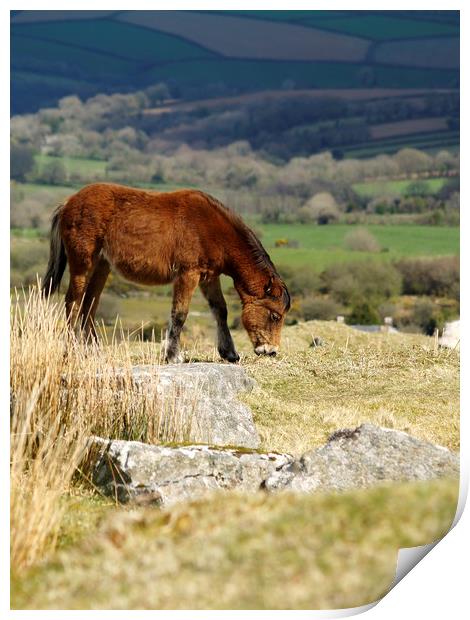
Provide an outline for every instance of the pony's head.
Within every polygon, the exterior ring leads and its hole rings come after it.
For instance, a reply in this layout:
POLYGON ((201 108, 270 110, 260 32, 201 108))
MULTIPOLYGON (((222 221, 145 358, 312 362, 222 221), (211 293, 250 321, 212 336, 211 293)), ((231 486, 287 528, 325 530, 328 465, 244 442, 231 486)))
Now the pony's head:
POLYGON ((253 345, 256 354, 275 356, 279 350, 281 333, 285 317, 290 307, 290 297, 287 288, 282 280, 276 275, 271 275, 268 282, 264 288, 264 295, 260 298, 250 298, 245 301, 242 312, 242 322, 253 345))

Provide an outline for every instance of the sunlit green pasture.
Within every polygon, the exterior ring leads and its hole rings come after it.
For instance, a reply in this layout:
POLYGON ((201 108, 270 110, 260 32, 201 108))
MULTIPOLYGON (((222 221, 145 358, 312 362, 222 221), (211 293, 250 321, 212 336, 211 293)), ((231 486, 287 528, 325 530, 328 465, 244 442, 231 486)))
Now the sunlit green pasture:
MULTIPOLYGON (((407 193, 409 189, 416 181, 404 180, 391 180, 389 181, 378 181, 358 183, 352 185, 354 189, 360 196, 371 197, 389 194, 403 195, 407 193)), ((439 191, 447 182, 447 178, 433 178, 427 179, 419 180, 419 184, 426 188, 427 194, 433 194, 439 191)))
POLYGON ((345 245, 345 236, 355 228, 350 225, 333 225, 325 226, 294 224, 270 224, 257 226, 262 233, 262 242, 275 263, 296 266, 309 266, 318 271, 332 263, 371 258, 375 260, 390 260, 405 256, 429 256, 454 255, 459 252, 459 227, 441 227, 406 225, 375 225, 365 226, 377 239, 382 249, 379 253, 360 252, 348 250, 345 245), (298 241, 299 248, 275 247, 276 241, 283 239, 298 241))

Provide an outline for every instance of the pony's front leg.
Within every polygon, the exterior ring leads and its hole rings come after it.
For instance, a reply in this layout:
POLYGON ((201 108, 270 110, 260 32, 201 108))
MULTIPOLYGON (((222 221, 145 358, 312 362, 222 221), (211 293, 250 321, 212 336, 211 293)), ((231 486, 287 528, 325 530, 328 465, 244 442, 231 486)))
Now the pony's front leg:
POLYGON ((186 272, 176 277, 174 281, 173 290, 173 298, 171 316, 171 323, 167 338, 164 344, 165 354, 165 360, 169 363, 178 363, 183 361, 183 357, 180 351, 180 335, 188 314, 190 301, 195 290, 199 283, 200 275, 198 272, 186 272))
POLYGON ((227 305, 222 291, 219 276, 208 281, 202 282, 200 284, 201 291, 207 300, 217 324, 217 343, 218 351, 221 357, 226 360, 233 363, 238 362, 240 358, 235 348, 227 323, 227 305))

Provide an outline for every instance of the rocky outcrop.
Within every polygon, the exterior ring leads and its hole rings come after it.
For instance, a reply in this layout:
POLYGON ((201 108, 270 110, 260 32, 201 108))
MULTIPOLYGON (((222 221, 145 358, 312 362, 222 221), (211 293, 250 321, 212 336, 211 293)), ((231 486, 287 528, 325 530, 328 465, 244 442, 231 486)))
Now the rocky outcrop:
POLYGON ((283 491, 312 492, 323 490, 342 490, 367 487, 389 481, 427 480, 440 477, 455 477, 459 475, 459 456, 445 448, 422 441, 402 432, 364 424, 359 428, 336 431, 324 446, 306 453, 298 460, 289 454, 265 453, 243 449, 224 449, 200 445, 176 446, 155 446, 130 441, 91 439, 87 466, 95 485, 121 501, 136 500, 152 501, 162 505, 199 497, 209 490, 232 489, 252 492, 262 489, 271 492, 283 491))
POLYGON ((447 449, 415 438, 403 432, 379 427, 369 424, 364 424, 355 429, 339 430, 331 435, 327 444, 317 449, 307 452, 295 463, 287 465, 271 475, 265 482, 265 487, 271 491, 283 489, 307 492, 326 489, 331 490, 342 490, 367 487, 389 481, 403 481, 426 480, 441 477, 459 476, 459 456, 447 449))
POLYGON ((133 499, 146 500, 167 505, 181 500, 199 497, 207 491, 222 489, 237 489, 247 491, 255 491, 259 489, 266 478, 293 461, 293 456, 274 453, 259 453, 255 451, 236 449, 220 449, 208 446, 194 445, 175 447, 149 445, 134 441, 106 440, 92 437, 88 461, 91 466, 93 483, 105 492, 123 502, 133 499))
POLYGON ((242 366, 217 363, 191 363, 160 366, 156 365, 141 365, 132 368, 132 376, 136 390, 149 390, 164 403, 169 403, 168 410, 170 414, 176 411, 180 419, 191 420, 189 441, 194 442, 223 446, 241 446, 256 449, 259 445, 259 438, 250 408, 238 400, 238 393, 245 391, 250 391, 256 386, 256 382, 248 376, 242 366))

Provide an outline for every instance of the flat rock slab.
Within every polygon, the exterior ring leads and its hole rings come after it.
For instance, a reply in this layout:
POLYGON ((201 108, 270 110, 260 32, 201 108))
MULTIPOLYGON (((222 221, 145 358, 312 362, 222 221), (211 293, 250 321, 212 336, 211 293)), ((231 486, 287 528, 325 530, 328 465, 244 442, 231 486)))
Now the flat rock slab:
POLYGON ((256 491, 270 474, 292 462, 293 456, 274 453, 259 453, 255 451, 231 449, 219 449, 207 446, 194 445, 181 447, 170 447, 149 445, 134 441, 108 440, 95 437, 91 439, 91 448, 89 456, 93 483, 109 495, 115 496, 121 503, 133 499, 144 499, 163 505, 169 505, 181 500, 197 498, 208 491, 220 489, 238 489, 246 491, 256 491))
POLYGON ((238 446, 257 449, 260 441, 250 408, 238 400, 238 393, 245 391, 250 391, 256 386, 256 382, 248 376, 242 366, 217 363, 190 363, 160 366, 156 365, 141 365, 132 368, 132 377, 137 389, 154 391, 156 396, 170 405, 166 409, 169 415, 176 411, 180 419, 191 419, 189 441, 222 446, 238 446))
POLYGON ((379 427, 369 424, 364 424, 355 429, 339 430, 332 434, 327 444, 317 449, 307 452, 295 463, 287 465, 271 475, 265 482, 265 487, 271 491, 283 489, 307 492, 319 490, 342 490, 368 487, 388 481, 409 481, 428 480, 441 477, 459 477, 459 456, 447 449, 415 438, 404 432, 379 427))
POLYGON ((335 431, 325 446, 305 453, 299 460, 288 454, 265 453, 244 449, 224 449, 198 445, 174 447, 149 445, 134 441, 108 440, 92 437, 87 462, 82 466, 91 476, 94 484, 110 495, 123 502, 133 499, 151 501, 165 505, 202 496, 205 492, 223 489, 235 489, 252 492, 262 489, 269 492, 287 491, 296 492, 312 492, 326 490, 343 490, 368 487, 390 481, 405 481, 428 480, 441 477, 459 477, 459 456, 445 448, 416 439, 403 432, 363 424, 360 428, 335 431))

